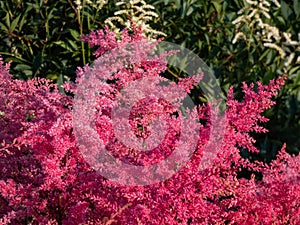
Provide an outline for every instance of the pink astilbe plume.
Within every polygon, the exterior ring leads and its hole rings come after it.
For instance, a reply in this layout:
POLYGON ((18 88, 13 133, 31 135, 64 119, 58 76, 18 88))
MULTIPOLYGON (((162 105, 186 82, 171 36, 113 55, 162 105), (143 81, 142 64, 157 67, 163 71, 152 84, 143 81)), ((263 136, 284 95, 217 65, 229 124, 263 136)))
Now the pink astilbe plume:
MULTIPOLYGON (((110 58, 104 58, 106 52, 118 53, 117 49, 127 45, 146 41, 139 29, 129 34, 125 29, 120 38, 106 28, 81 38, 98 48, 95 53, 96 59, 93 66, 88 65, 78 69, 76 85, 65 84, 64 87, 75 94, 92 93, 95 99, 92 106, 95 120, 93 125, 100 141, 116 159, 134 165, 141 165, 141 173, 146 166, 155 164, 172 154, 177 146, 182 146, 183 152, 192 152, 191 159, 176 171, 176 163, 164 165, 177 172, 166 180, 159 179, 165 175, 161 171, 151 174, 158 181, 152 184, 132 186, 121 185, 102 176, 92 165, 88 164, 81 151, 74 132, 74 114, 88 109, 84 105, 73 110, 75 98, 61 94, 56 86, 46 79, 36 79, 25 81, 15 80, 9 73, 7 65, 0 60, 0 224, 62 224, 67 225, 90 224, 204 224, 300 224, 299 157, 287 155, 283 146, 276 160, 268 164, 260 162, 251 162, 240 155, 241 148, 255 153, 260 151, 254 145, 255 141, 249 134, 268 131, 260 124, 268 120, 260 114, 274 105, 273 98, 284 83, 285 77, 271 81, 269 85, 255 84, 243 85, 244 98, 240 101, 235 100, 233 88, 229 89, 225 119, 220 128, 212 129, 212 119, 215 115, 208 105, 198 106, 191 110, 186 110, 186 115, 199 123, 195 148, 191 150, 189 144, 195 136, 189 135, 180 140, 181 131, 180 126, 186 122, 192 129, 196 129, 175 106, 182 100, 184 92, 189 92, 203 75, 185 80, 181 79, 178 83, 179 92, 172 92, 176 85, 160 86, 157 92, 163 96, 164 92, 171 91, 164 101, 156 96, 149 98, 139 96, 138 85, 129 86, 142 78, 162 82, 168 81, 160 75, 166 70, 168 53, 148 61, 146 56, 155 44, 146 45, 134 58, 129 52, 127 57, 121 59, 112 53, 110 58), (130 130, 137 140, 146 140, 151 134, 160 139, 160 133, 152 127, 167 130, 160 144, 149 151, 139 151, 126 145, 118 139, 114 130, 120 123, 113 124, 121 117, 112 118, 115 105, 133 104, 128 118, 130 130), (263 178, 259 179, 253 174, 251 179, 241 178, 238 173, 243 169, 261 173, 263 178), (208 155, 213 148, 213 156, 206 167, 202 167, 203 157, 208 155), (98 88, 96 93, 80 88, 82 84, 98 88), (130 100, 126 94, 141 97, 134 105, 130 100), (108 73, 112 66, 107 63, 114 59, 115 71, 108 73), (130 66, 122 68, 125 59, 131 60, 130 66), (118 92, 127 87, 129 91, 120 96, 118 92), (162 118, 163 123, 155 123, 157 117, 162 118), (175 104, 169 103, 172 98, 175 104)), ((115 176, 126 177, 126 171, 119 171, 115 176)), ((88 133, 82 132, 82 139, 89 138, 88 133)), ((146 92, 151 86, 141 86, 146 92)), ((84 128, 90 124, 81 124, 84 128)), ((86 114, 86 121, 90 120, 86 114)))

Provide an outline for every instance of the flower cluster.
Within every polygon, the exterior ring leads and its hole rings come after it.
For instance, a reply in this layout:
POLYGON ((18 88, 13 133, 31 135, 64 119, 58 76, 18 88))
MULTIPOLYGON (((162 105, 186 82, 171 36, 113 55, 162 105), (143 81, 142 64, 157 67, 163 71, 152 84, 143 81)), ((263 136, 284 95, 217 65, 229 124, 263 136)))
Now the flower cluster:
POLYGON ((108 0, 97 0, 96 2, 91 0, 75 0, 74 3, 75 3, 77 7, 76 7, 79 12, 84 6, 86 4, 98 10, 101 9, 104 5, 108 3, 108 0))
POLYGON ((254 1, 250 0, 246 0, 245 7, 238 11, 239 17, 232 22, 236 27, 236 33, 234 38, 232 42, 234 45, 239 39, 243 39, 246 41, 253 41, 252 37, 248 34, 252 33, 261 40, 264 46, 274 49, 279 53, 281 58, 285 60, 285 67, 287 67, 295 61, 296 64, 300 64, 300 55, 296 59, 297 52, 300 52, 300 32, 298 35, 298 41, 291 39, 292 34, 288 32, 284 32, 280 31, 277 27, 270 25, 267 20, 272 19, 269 13, 272 8, 272 3, 277 7, 281 7, 280 3, 276 0, 273 0, 271 4, 271 2, 267 0, 259 1, 261 0, 254 1), (241 29, 246 27, 250 32, 240 31, 241 29))
POLYGON ((131 23, 132 23, 141 28, 146 36, 154 38, 158 35, 161 36, 167 36, 162 32, 158 31, 150 27, 148 23, 158 16, 154 11, 155 10, 154 6, 148 4, 143 0, 121 0, 116 3, 116 6, 122 7, 122 9, 115 12, 113 17, 109 17, 109 18, 105 20, 105 23, 109 25, 115 32, 119 32, 119 27, 115 23, 117 22, 123 26, 128 27, 126 28, 131 28, 131 23))
MULTIPOLYGON (((260 114, 265 110, 270 108, 274 103, 272 99, 284 83, 284 77, 271 81, 269 85, 255 84, 243 84, 244 97, 242 101, 235 100, 233 87, 229 90, 227 104, 221 138, 216 134, 211 142, 212 118, 213 114, 208 105, 197 106, 193 111, 187 111, 187 115, 197 121, 200 127, 195 148, 189 161, 171 177, 151 185, 141 186, 132 186, 120 185, 99 175, 85 160, 80 151, 74 132, 74 113, 86 108, 73 109, 75 99, 59 93, 57 86, 44 79, 23 81, 11 79, 7 66, 0 62, 0 126, 0 220, 0 224, 61 224, 67 225, 88 224, 260 224, 300 224, 300 202, 299 181, 300 164, 299 157, 286 155, 283 147, 277 158, 270 165, 245 159, 240 154, 241 149, 256 152, 260 151, 254 146, 255 140, 251 137, 251 133, 267 131, 259 124, 268 120, 260 114), (199 168, 208 146, 216 151, 209 167, 199 168), (245 169, 252 173, 251 178, 247 179, 240 176, 240 171, 245 169)), ((135 152, 117 140, 112 124, 111 111, 119 92, 129 83, 142 78, 158 78, 165 81, 161 74, 167 69, 165 60, 142 60, 150 48, 139 48, 140 53, 136 56, 142 59, 139 63, 134 61, 134 57, 129 57, 133 62, 127 67, 118 69, 111 74, 107 73, 100 64, 105 66, 108 59, 104 57, 106 52, 128 44, 147 40, 140 29, 135 29, 131 34, 125 29, 121 34, 121 38, 107 29, 92 33, 82 38, 98 48, 94 65, 78 69, 76 85, 63 85, 70 91, 78 95, 86 73, 97 74, 110 82, 102 82, 98 76, 91 76, 89 85, 100 84, 95 96, 96 104, 92 106, 95 117, 95 128, 102 142, 115 157, 128 163, 147 166, 169 155, 178 143, 179 126, 182 115, 166 102, 155 98, 143 99, 134 106, 128 120, 133 132, 138 139, 146 139, 151 132, 156 132, 148 125, 158 116, 166 117, 168 132, 162 144, 148 154, 141 152, 135 152)), ((195 82, 180 80, 180 88, 186 92, 195 82)), ((189 139, 183 141, 183 151, 189 151, 189 139)), ((180 99, 178 92, 170 98, 180 99)))

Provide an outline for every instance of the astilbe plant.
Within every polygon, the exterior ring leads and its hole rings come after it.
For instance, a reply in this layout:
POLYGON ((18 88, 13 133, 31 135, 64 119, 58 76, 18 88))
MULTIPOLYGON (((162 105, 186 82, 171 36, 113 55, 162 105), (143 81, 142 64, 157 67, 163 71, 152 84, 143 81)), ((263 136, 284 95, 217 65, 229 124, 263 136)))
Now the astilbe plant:
MULTIPOLYGON (((0 70, 0 125, 0 224, 7 224, 296 224, 300 224, 299 157, 287 155, 283 147, 276 160, 268 164, 257 162, 251 162, 240 155, 241 148, 253 152, 259 151, 254 145, 255 141, 250 134, 256 132, 268 132, 258 124, 268 120, 260 114, 275 103, 271 100, 284 83, 284 77, 271 81, 269 85, 253 84, 243 84, 244 97, 242 101, 235 101, 233 89, 229 89, 224 127, 220 145, 209 137, 212 113, 208 105, 199 106, 187 114, 206 122, 201 125, 196 148, 189 162, 169 179, 154 184, 142 186, 133 186, 119 185, 103 177, 88 164, 80 153, 73 129, 73 109, 74 99, 60 93, 55 85, 44 79, 35 79, 26 81, 14 80, 9 73, 8 66, 1 61, 0 70), (205 154, 205 150, 208 144, 217 151, 207 167, 199 167, 205 154), (245 169, 252 172, 251 179, 240 177, 240 171, 245 169)), ((118 92, 130 82, 146 76, 159 77, 166 69, 166 64, 146 61, 117 71, 110 80, 100 88, 95 107, 96 117, 96 128, 101 140, 109 146, 108 150, 118 158, 134 164, 147 165, 170 154, 176 141, 180 116, 176 116, 172 107, 166 102, 155 99, 141 100, 134 108, 129 120, 138 138, 144 138, 148 135, 146 127, 150 120, 162 113, 169 115, 168 136, 159 147, 148 155, 135 157, 136 153, 116 140, 111 123, 110 111, 118 92), (134 128, 143 126, 143 130, 134 128), (144 108, 140 114, 136 112, 144 108)), ((106 28, 92 33, 82 38, 93 46, 99 46, 95 56, 99 57, 106 52, 124 45, 145 40, 141 30, 135 29, 132 34, 124 30, 120 39, 106 28)), ((76 94, 83 79, 83 74, 91 67, 87 65, 83 69, 79 68, 76 85, 64 84, 65 89, 76 94)), ((191 88, 194 82, 188 82, 181 80, 179 85, 182 89, 191 88)), ((97 73, 97 65, 93 69, 97 73)))

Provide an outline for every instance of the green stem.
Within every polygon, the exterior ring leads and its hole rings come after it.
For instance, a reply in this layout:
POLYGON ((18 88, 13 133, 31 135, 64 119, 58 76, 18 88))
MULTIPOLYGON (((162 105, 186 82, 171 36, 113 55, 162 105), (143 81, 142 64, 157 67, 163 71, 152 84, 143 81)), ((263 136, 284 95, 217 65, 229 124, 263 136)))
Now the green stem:
POLYGON ((11 53, 4 52, 0 52, 0 55, 6 55, 14 57, 19 60, 29 64, 33 63, 29 61, 20 57, 15 55, 11 53))
MULTIPOLYGON (((87 17, 88 15, 87 19, 88 25, 88 29, 90 32, 91 28, 90 23, 90 18, 88 13, 87 17)), ((90 48, 88 48, 88 59, 90 62, 90 54, 91 56, 90 48)))
MULTIPOLYGON (((85 0, 83 0, 82 5, 82 14, 80 22, 80 35, 83 35, 83 26, 84 14, 85 0)), ((81 42, 82 53, 83 65, 87 64, 86 63, 85 54, 84 42, 81 42)))
POLYGON ((171 70, 172 69, 167 68, 167 71, 173 76, 178 79, 180 79, 180 77, 171 70))

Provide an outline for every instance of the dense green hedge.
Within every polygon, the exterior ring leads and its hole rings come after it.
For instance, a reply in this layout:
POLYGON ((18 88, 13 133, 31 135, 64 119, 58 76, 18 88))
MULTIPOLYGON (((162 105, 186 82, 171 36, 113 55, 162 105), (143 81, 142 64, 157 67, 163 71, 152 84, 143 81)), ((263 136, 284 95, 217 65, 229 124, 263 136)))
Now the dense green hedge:
MULTIPOLYGON (((104 20, 113 14, 117 7, 114 5, 115 1, 110 1, 100 11, 86 5, 80 13, 76 12, 76 6, 72 0, 9 0, 0 2, 0 38, 1 42, 0 53, 6 62, 13 60, 11 72, 16 78, 25 79, 36 77, 45 77, 51 79, 60 84, 67 80, 74 80, 76 68, 90 62, 93 58, 90 48, 77 39, 80 34, 87 34, 92 29, 98 29, 104 27, 104 20)), ((242 81, 251 82, 259 80, 265 83, 281 74, 284 63, 277 52, 264 46, 256 39, 250 44, 244 41, 232 44, 235 32, 235 27, 231 22, 238 17, 237 11, 243 7, 243 1, 237 0, 150 0, 149 3, 155 6, 159 17, 153 22, 152 27, 167 34, 166 40, 172 42, 183 45, 198 54, 214 71, 225 93, 231 84, 238 90, 242 81)), ((300 65, 291 65, 288 69, 289 77, 287 84, 276 100, 277 105, 265 113, 271 120, 267 125, 271 133, 259 135, 257 144, 262 150, 261 155, 250 155, 244 151, 245 156, 268 161, 274 158, 279 148, 286 142, 290 153, 299 153, 300 146, 300 65)), ((291 32, 295 38, 300 32, 300 0, 296 0, 289 2, 281 1, 282 8, 274 10, 270 21, 281 30, 291 32)))

